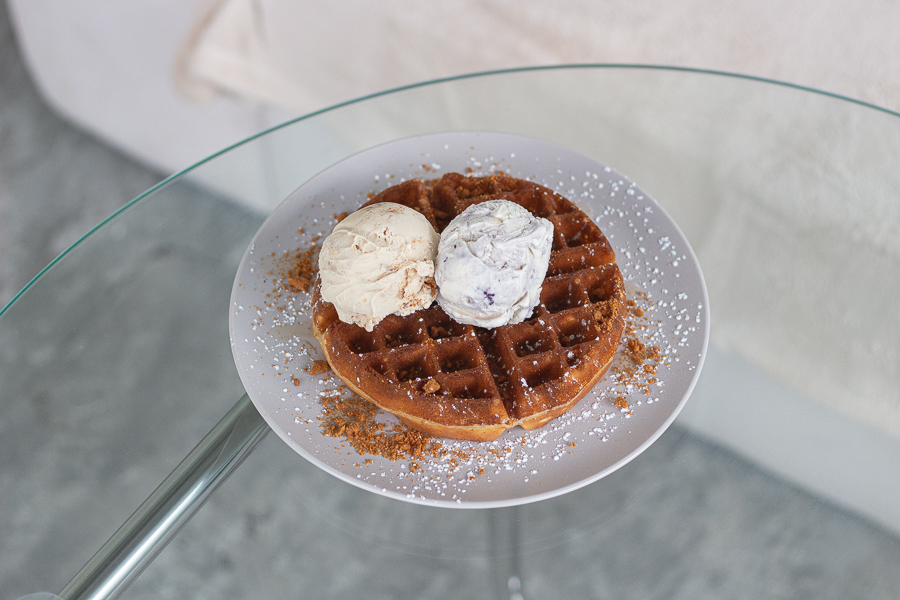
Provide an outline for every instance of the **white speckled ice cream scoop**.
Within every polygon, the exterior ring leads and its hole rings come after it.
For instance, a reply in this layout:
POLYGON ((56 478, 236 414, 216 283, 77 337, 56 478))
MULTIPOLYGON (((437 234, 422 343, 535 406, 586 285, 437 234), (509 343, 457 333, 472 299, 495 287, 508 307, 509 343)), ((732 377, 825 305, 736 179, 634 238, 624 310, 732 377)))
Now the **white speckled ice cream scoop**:
POLYGON ((441 235, 435 267, 435 279, 438 286, 437 301, 446 313, 459 322, 489 328, 521 322, 529 318, 540 297, 541 284, 547 272, 552 245, 553 227, 548 220, 534 216, 520 205, 504 200, 490 200, 471 206, 451 221, 441 235))

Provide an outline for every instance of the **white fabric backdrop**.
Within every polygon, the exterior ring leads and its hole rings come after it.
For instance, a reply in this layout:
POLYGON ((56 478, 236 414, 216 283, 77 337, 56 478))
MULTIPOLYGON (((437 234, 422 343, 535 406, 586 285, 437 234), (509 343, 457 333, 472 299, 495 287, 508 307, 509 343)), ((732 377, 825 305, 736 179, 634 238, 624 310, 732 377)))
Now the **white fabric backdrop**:
POLYGON ((494 0, 490 2, 475 0, 345 0, 331 3, 282 0, 214 0, 197 19, 184 55, 184 81, 205 82, 212 88, 306 112, 367 93, 424 80, 496 68, 586 62, 655 64, 714 69, 772 78, 834 92, 900 110, 900 4, 886 0, 867 0, 851 3, 834 0, 794 0, 790 1, 686 0, 681 2, 612 0, 494 0))
POLYGON ((176 172, 228 145, 299 114, 395 86, 443 76, 507 67, 566 62, 635 63, 707 68, 777 79, 819 88, 900 111, 900 3, 889 0, 788 0, 685 0, 677 3, 660 0, 562 0, 551 3, 540 0, 428 0, 344 0, 340 2, 277 0, 6 0, 30 71, 48 102, 66 117, 115 146, 165 172, 176 172))

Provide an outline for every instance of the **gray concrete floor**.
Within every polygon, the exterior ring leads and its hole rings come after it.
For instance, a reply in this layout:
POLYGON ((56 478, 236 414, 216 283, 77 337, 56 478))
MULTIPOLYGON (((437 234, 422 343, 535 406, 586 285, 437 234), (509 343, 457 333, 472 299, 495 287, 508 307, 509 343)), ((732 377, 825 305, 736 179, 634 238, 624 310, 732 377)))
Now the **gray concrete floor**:
MULTIPOLYGON (((525 598, 835 598, 900 598, 899 539, 762 471, 737 456, 674 427, 630 465, 602 481, 561 498, 506 511, 450 511, 411 506, 357 490, 316 469, 270 435, 127 592, 127 598, 496 598, 498 578, 515 563, 506 529, 518 527, 522 553, 518 560, 525 598)), ((16 598, 34 590, 57 592, 227 408, 240 391, 224 335, 216 344, 198 343, 191 333, 201 327, 222 336, 216 311, 204 316, 173 311, 167 299, 198 293, 226 300, 232 273, 209 258, 241 251, 259 223, 259 216, 201 193, 183 192, 189 201, 171 203, 182 232, 159 231, 159 246, 132 249, 134 260, 147 262, 139 288, 112 281, 103 319, 79 327, 83 337, 68 339, 42 329, 40 321, 20 318, 30 339, 45 335, 49 348, 29 340, 31 355, 0 338, 0 378, 15 390, 0 393, 0 482, 0 598, 16 598), (201 239, 205 227, 230 232, 234 247, 198 249, 177 240, 201 239), (118 396, 66 405, 65 399, 111 395, 98 376, 117 378, 118 396), (34 365, 53 353, 76 358, 58 361, 51 378, 34 365), (104 334, 113 322, 132 329, 113 340, 104 334), (126 373, 102 371, 95 364, 132 364, 126 373), (201 378, 191 365, 213 365, 201 378), (137 293, 148 288, 161 290, 159 298, 137 293), (153 377, 158 371, 170 374, 165 382, 153 377), (22 377, 25 368, 35 368, 35 377, 22 377), (68 350, 92 348, 90 356, 68 350)), ((162 178, 70 126, 43 105, 17 53, 5 13, 0 10, 0 303, 4 303, 49 261, 113 211, 162 178)), ((53 307, 67 306, 74 318, 93 319, 74 311, 82 304, 61 297, 53 307)), ((60 272, 60 291, 87 295, 60 272)), ((142 226, 138 208, 123 223, 142 226)), ((33 306, 34 315, 58 308, 33 306)))
POLYGON ((28 75, 14 40, 4 2, 0 10, 0 306, 6 302, 49 262, 98 223, 126 202, 159 181, 162 176, 132 161, 63 121, 44 104, 28 75))

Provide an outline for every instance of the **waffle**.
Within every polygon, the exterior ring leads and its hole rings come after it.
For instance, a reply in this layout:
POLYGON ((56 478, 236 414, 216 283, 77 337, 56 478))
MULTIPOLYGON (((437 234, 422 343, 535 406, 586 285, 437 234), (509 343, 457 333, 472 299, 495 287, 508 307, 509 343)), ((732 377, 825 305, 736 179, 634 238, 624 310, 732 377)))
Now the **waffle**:
POLYGON ((528 430, 538 428, 572 408, 609 368, 623 333, 626 312, 624 286, 611 246, 595 223, 569 200, 540 185, 503 175, 470 178, 453 172, 433 181, 411 180, 385 190, 366 203, 398 202, 421 212, 440 233, 467 206, 498 197, 514 202, 554 224, 551 260, 541 291, 541 301, 527 322, 490 329, 461 324, 451 319, 437 304, 403 317, 389 315, 370 332, 339 320, 334 306, 321 298, 318 280, 311 294, 314 332, 334 372, 356 393, 396 416, 408 426, 439 437, 480 441, 494 440, 506 430, 519 425, 528 430))

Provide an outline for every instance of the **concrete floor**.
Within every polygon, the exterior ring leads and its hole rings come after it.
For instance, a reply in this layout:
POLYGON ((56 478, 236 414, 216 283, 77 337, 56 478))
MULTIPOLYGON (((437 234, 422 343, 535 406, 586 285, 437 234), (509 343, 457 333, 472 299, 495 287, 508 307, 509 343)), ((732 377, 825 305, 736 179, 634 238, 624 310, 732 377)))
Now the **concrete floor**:
MULTIPOLYGON (((312 466, 270 435, 127 592, 125 598, 501 598, 504 573, 517 566, 525 598, 735 598, 884 599, 900 597, 900 539, 758 469, 737 456, 675 427, 630 465, 598 483, 558 499, 504 511, 449 511, 407 505, 356 490, 312 466), (517 529, 522 553, 517 564, 511 557, 510 529, 517 529)), ((28 338, 26 345, 0 336, 0 457, 0 598, 16 598, 35 590, 57 592, 237 397, 239 386, 224 337, 221 344, 198 343, 194 331, 223 333, 214 310, 207 316, 172 310, 171 299, 193 294, 226 299, 233 274, 211 258, 240 252, 260 222, 260 216, 202 193, 185 190, 171 204, 177 231, 160 231, 158 246, 134 249, 134 257, 91 255, 87 245, 84 260, 109 260, 113 279, 116 261, 145 260, 140 285, 115 280, 95 298, 110 296, 102 318, 81 325, 77 339, 59 335, 39 317, 64 306, 73 319, 92 319, 77 310, 90 296, 60 270, 55 304, 44 306, 25 296, 21 311, 6 317, 4 335, 15 329, 28 338), (208 228, 231 232, 231 247, 197 249, 182 240, 200 239, 208 228), (49 375, 42 367, 53 353, 63 357, 49 375), (115 395, 102 378, 116 377, 115 395), (110 326, 132 328, 109 337, 110 326)), ((120 206, 161 179, 161 175, 138 165, 62 121, 43 105, 18 56, 4 11, 0 11, 0 303, 5 303, 50 260, 120 206)), ((137 208, 121 221, 131 227, 150 226, 137 208)))
POLYGON ((68 125, 46 107, 29 78, 13 38, 4 4, 0 11, 0 306, 4 304, 50 261, 120 206, 161 179, 161 175, 135 163, 100 143, 90 136, 68 125))

